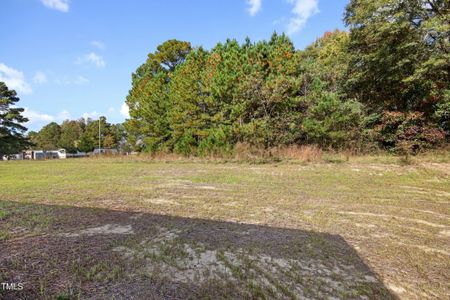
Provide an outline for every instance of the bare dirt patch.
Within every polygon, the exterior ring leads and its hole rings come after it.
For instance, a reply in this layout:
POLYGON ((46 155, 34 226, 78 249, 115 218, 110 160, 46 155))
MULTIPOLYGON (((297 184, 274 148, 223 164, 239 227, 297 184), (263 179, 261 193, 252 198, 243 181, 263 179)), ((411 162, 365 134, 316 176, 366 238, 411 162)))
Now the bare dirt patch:
POLYGON ((88 228, 75 233, 63 233, 60 235, 67 237, 78 237, 82 235, 91 236, 95 235, 116 234, 133 234, 134 232, 131 225, 109 224, 105 224, 105 225, 97 227, 88 228))

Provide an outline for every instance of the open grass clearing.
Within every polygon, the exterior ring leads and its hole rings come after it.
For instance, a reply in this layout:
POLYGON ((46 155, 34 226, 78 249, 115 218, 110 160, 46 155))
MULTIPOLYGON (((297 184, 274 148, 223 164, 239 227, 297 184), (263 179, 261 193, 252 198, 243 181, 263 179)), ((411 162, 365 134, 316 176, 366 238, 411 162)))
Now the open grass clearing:
POLYGON ((278 163, 260 164, 189 161, 155 161, 124 159, 88 159, 57 161, 28 161, 0 163, 0 278, 2 282, 24 282, 25 289, 21 292, 7 292, 0 298, 70 296, 84 298, 105 298, 115 295, 119 298, 293 298, 356 298, 446 299, 450 293, 450 165, 445 158, 419 158, 414 164, 401 166, 391 157, 359 157, 337 163, 278 163))

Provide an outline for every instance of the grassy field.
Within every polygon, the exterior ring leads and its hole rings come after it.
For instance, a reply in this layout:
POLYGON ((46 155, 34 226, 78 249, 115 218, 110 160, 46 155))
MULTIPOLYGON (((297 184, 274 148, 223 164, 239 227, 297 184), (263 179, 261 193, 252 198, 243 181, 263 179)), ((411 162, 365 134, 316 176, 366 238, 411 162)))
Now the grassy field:
POLYGON ((286 299, 306 298, 321 299, 448 299, 450 295, 450 158, 444 157, 418 159, 413 165, 399 165, 396 158, 382 157, 363 157, 342 161, 332 159, 317 163, 275 163, 263 164, 181 161, 166 162, 129 159, 78 159, 69 160, 0 162, 0 282, 22 282, 25 289, 19 291, 0 291, 0 298, 123 299, 209 298, 286 299))

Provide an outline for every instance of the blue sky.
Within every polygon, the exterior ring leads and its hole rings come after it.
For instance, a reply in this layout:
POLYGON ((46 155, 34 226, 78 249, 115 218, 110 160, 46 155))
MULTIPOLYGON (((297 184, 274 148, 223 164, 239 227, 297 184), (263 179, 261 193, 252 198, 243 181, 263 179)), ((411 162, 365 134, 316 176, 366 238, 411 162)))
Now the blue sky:
POLYGON ((288 33, 297 48, 302 49, 328 30, 343 29, 342 17, 347 0, 190 0, 126 0, 2 0, 2 15, 0 22, 2 41, 0 49, 0 81, 5 81, 9 87, 17 91, 21 100, 18 105, 26 108, 26 115, 31 121, 26 125, 32 130, 37 130, 51 121, 61 122, 65 119, 105 116, 113 123, 122 122, 126 117, 125 99, 131 84, 131 74, 161 42, 173 38, 189 41, 195 46, 213 47, 216 43, 233 37, 242 42, 247 35, 253 41, 270 38, 273 31, 288 33))

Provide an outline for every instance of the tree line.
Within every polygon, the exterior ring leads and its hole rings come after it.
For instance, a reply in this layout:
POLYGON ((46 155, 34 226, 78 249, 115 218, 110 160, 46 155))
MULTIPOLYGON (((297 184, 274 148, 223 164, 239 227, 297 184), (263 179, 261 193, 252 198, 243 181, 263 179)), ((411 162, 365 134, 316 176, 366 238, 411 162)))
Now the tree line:
MULTIPOLYGON (((441 0, 350 0, 343 17, 348 30, 327 32, 304 50, 296 49, 288 36, 274 33, 269 40, 256 42, 247 39, 242 44, 233 39, 219 43, 210 50, 193 46, 187 41, 169 40, 161 44, 132 75, 132 85, 126 100, 130 110, 130 117, 123 125, 102 124, 104 145, 115 147, 121 143, 136 151, 151 152, 172 152, 188 155, 206 155, 232 152, 236 145, 242 143, 266 149, 282 146, 313 144, 326 149, 349 149, 367 151, 378 149, 401 152, 418 152, 445 144, 450 139, 450 2, 441 0)), ((98 134, 98 121, 89 120, 85 122, 79 120, 48 124, 38 133, 29 133, 31 141, 42 148, 61 147, 73 150, 89 151, 95 147, 98 134)), ((11 123, 19 124, 25 120, 17 109, 2 115, 1 147, 24 129, 11 123)), ((0 104, 17 100, 16 96, 2 86, 0 104)), ((15 146, 27 146, 21 136, 15 146)))
POLYGON ((240 45, 235 39, 220 43, 208 51, 201 47, 192 47, 188 41, 169 40, 160 45, 132 75, 132 87, 126 101, 130 109, 130 118, 124 124, 129 136, 129 141, 138 151, 153 151, 175 152, 187 155, 204 155, 228 152, 239 142, 266 148, 283 145, 314 144, 324 148, 342 149, 346 148, 368 150, 372 148, 416 152, 441 145, 449 137, 450 123, 450 48, 449 44, 450 26, 449 1, 352 0, 347 6, 344 20, 350 31, 328 32, 304 50, 296 50, 292 42, 286 35, 274 33, 270 40, 253 43, 248 39, 240 45))
POLYGON ((63 147, 68 153, 83 152, 90 152, 99 147, 99 143, 102 148, 114 148, 124 151, 129 151, 125 138, 126 134, 122 124, 109 124, 104 116, 96 120, 82 118, 78 120, 66 120, 60 125, 53 121, 45 126, 37 132, 31 131, 26 135, 27 128, 22 124, 28 122, 28 119, 22 116, 24 109, 16 106, 19 99, 15 91, 9 89, 4 82, 0 82, 0 159, 5 155, 16 154, 23 150, 28 149, 55 150, 63 147))
POLYGON ((125 134, 123 124, 111 124, 107 122, 106 117, 101 117, 97 120, 93 120, 89 118, 81 118, 77 120, 65 120, 60 125, 55 122, 51 122, 45 126, 38 132, 32 131, 28 132, 28 137, 35 148, 46 150, 51 150, 63 148, 69 153, 82 152, 90 152, 97 148, 119 148, 126 151, 124 138, 125 134))

